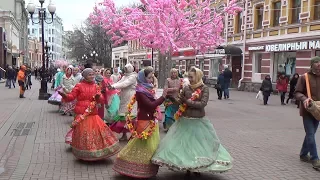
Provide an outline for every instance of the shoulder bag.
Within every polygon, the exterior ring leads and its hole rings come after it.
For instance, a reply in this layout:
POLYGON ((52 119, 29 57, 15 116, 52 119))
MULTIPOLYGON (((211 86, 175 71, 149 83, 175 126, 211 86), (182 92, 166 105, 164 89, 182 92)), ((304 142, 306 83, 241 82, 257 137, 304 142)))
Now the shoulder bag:
MULTIPOLYGON (((311 100, 310 106, 305 109, 309 112, 309 113, 313 115, 313 116, 316 120, 320 121, 320 101, 315 101, 311 100)), ((307 94, 308 98, 312 99, 310 86, 310 83, 308 73, 305 73, 305 77, 306 83, 307 94)))

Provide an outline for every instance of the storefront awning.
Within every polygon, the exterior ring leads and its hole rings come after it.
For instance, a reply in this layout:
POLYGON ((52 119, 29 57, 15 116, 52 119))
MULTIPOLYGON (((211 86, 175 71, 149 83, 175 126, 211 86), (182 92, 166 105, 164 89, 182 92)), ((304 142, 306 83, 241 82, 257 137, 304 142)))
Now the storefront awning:
POLYGON ((228 45, 226 46, 218 46, 215 51, 215 54, 224 54, 234 56, 240 56, 242 55, 242 51, 239 47, 232 45, 228 45))

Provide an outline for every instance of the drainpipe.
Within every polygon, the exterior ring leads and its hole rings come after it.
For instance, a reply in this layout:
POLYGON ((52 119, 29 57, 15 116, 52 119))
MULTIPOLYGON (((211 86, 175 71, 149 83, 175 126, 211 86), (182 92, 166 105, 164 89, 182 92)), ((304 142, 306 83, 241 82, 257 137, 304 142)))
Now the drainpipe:
POLYGON ((244 69, 245 57, 246 49, 245 51, 246 47, 246 36, 247 32, 246 34, 247 26, 247 18, 248 4, 248 0, 245 0, 244 11, 244 32, 243 39, 244 37, 243 42, 243 48, 244 52, 243 50, 242 64, 241 79, 239 81, 238 85, 238 89, 239 89, 244 78, 244 69))

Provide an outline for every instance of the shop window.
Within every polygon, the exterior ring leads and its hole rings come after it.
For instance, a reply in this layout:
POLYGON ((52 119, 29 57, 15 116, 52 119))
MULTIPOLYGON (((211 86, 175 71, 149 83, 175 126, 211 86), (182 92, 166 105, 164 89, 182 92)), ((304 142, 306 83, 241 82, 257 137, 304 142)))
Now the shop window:
POLYGON ((291 0, 291 19, 290 23, 292 24, 301 22, 299 20, 299 15, 301 11, 301 0, 291 0))
POLYGON ((242 19, 243 15, 242 12, 239 12, 236 17, 235 20, 235 33, 241 33, 242 20, 243 18, 242 19))
POLYGON ((285 73, 286 76, 291 77, 295 73, 296 65, 296 52, 276 52, 278 53, 274 53, 273 64, 273 78, 272 78, 274 82, 276 81, 279 74, 284 73, 285 73))
POLYGON ((255 29, 262 29, 263 16, 264 8, 263 10, 263 5, 260 5, 256 7, 255 14, 255 29))
POLYGON ((36 33, 35 32, 35 29, 32 29, 32 34, 36 33))
POLYGON ((272 20, 272 26, 274 27, 279 26, 279 21, 281 14, 281 1, 276 1, 278 2, 273 2, 272 8, 273 10, 272 17, 273 15, 272 20))
POLYGON ((261 65, 262 59, 262 53, 255 53, 254 57, 255 69, 255 73, 261 73, 261 69, 262 63, 261 65))
POLYGON ((30 29, 28 29, 28 35, 30 35, 30 29))
POLYGON ((211 78, 217 78, 219 74, 219 68, 222 61, 221 57, 220 59, 211 59, 210 62, 210 70, 209 74, 211 78))
POLYGON ((316 56, 320 57, 320 51, 318 50, 316 51, 315 52, 315 56, 316 56))
POLYGON ((313 19, 315 20, 319 20, 320 18, 320 0, 314 0, 314 4, 313 15, 313 19))

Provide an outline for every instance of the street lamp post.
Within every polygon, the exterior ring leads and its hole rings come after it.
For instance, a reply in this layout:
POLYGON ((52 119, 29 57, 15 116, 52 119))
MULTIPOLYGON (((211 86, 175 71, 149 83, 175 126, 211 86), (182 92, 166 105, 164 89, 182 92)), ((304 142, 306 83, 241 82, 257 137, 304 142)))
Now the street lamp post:
POLYGON ((39 0, 40 5, 41 4, 40 8, 37 8, 39 15, 38 13, 39 21, 37 22, 36 23, 33 19, 33 14, 35 13, 36 9, 36 8, 35 4, 31 2, 27 5, 27 9, 30 14, 32 23, 35 24, 41 24, 42 32, 42 72, 41 89, 39 90, 39 94, 38 99, 41 100, 47 100, 49 97, 49 95, 47 91, 48 87, 47 86, 47 77, 48 75, 46 71, 45 64, 45 52, 44 31, 44 23, 50 24, 53 23, 53 17, 56 10, 56 6, 50 1, 50 3, 48 6, 48 7, 46 10, 46 8, 43 7, 45 0, 39 0), (47 10, 48 9, 48 10, 51 15, 51 21, 49 22, 45 21, 47 20, 46 13, 47 15, 47 10))
MULTIPOLYGON (((97 52, 93 51, 91 54, 91 57, 93 57, 93 61, 95 62, 95 58, 99 56, 98 55, 97 52)), ((99 63, 98 60, 97 63, 99 63)))
POLYGON ((49 69, 49 59, 50 55, 49 50, 50 50, 50 46, 48 46, 48 42, 46 40, 45 45, 46 59, 46 69, 49 69))

